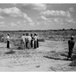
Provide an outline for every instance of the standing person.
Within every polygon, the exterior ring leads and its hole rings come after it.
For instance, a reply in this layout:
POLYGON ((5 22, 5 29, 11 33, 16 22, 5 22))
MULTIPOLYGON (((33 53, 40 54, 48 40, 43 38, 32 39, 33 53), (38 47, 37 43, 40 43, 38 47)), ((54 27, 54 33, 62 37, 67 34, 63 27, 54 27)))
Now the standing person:
POLYGON ((31 48, 31 41, 32 39, 30 33, 28 36, 28 48, 31 48))
POLYGON ((68 49, 69 47, 68 58, 67 59, 71 58, 69 59, 71 59, 73 51, 74 46, 75 44, 73 35, 70 39, 69 41, 68 39, 68 49))
POLYGON ((22 47, 24 50, 25 46, 25 34, 23 34, 21 38, 22 38, 22 47))
POLYGON ((37 34, 34 34, 34 49, 36 49, 38 45, 36 44, 38 44, 37 39, 38 39, 37 34))
POLYGON ((31 48, 33 48, 33 41, 34 39, 32 33, 31 35, 31 48))
POLYGON ((37 49, 39 46, 39 40, 37 35, 37 49))
POLYGON ((26 49, 28 49, 28 33, 26 33, 25 42, 26 49))
POLYGON ((7 47, 9 50, 10 46, 10 34, 7 34, 7 38, 6 36, 7 42, 7 47))

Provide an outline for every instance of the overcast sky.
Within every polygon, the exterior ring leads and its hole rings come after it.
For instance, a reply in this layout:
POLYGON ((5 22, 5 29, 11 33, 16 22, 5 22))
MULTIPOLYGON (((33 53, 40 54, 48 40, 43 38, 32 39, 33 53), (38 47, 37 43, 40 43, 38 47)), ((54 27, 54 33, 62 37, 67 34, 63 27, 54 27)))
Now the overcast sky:
POLYGON ((0 30, 30 30, 34 29, 32 30, 41 29, 39 30, 43 29, 41 30, 46 29, 61 29, 65 28, 65 29, 69 28, 73 28, 76 29, 76 4, 41 4, 43 3, 39 4, 35 3, 36 4, 17 4, 14 3, 10 4, 0 4, 0 30))

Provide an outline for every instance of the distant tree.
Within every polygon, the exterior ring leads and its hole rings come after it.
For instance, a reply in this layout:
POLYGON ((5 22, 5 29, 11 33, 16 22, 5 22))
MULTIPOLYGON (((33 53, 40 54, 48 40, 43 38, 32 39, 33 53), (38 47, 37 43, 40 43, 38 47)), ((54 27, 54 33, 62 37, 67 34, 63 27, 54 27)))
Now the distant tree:
POLYGON ((73 30, 73 28, 72 28, 69 30, 73 30))
POLYGON ((64 31, 66 29, 63 28, 62 30, 64 31))

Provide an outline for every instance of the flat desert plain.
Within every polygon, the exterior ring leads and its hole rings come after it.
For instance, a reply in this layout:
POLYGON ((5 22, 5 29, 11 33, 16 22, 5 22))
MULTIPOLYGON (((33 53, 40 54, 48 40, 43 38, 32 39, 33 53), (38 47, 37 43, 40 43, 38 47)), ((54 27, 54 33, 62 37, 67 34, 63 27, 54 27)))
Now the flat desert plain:
POLYGON ((8 50, 6 47, 6 43, 0 43, 0 71, 2 72, 6 71, 10 72, 8 71, 15 72, 23 72, 32 71, 35 72, 33 71, 43 72, 41 71, 45 72, 46 70, 46 72, 50 71, 48 72, 55 71, 76 71, 76 66, 75 68, 76 64, 76 60, 75 62, 76 57, 75 54, 76 54, 75 47, 74 48, 73 56, 72 57, 72 61, 68 60, 66 60, 68 53, 68 45, 67 41, 52 41, 46 40, 45 42, 41 42, 38 44, 40 44, 39 48, 35 49, 26 49, 22 50, 18 49, 20 50, 13 48, 12 48, 8 50))

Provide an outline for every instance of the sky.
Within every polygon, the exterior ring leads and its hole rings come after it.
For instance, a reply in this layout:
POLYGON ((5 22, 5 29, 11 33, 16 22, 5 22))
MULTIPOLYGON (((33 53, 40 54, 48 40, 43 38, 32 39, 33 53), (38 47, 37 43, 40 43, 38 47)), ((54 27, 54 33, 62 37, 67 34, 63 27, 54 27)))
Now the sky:
POLYGON ((0 30, 41 30, 56 29, 69 29, 71 28, 76 29, 76 4, 72 3, 74 4, 59 4, 55 3, 57 4, 53 3, 55 4, 47 3, 21 3, 23 4, 17 3, 11 3, 5 4, 7 3, 1 3, 0 6, 0 30))

